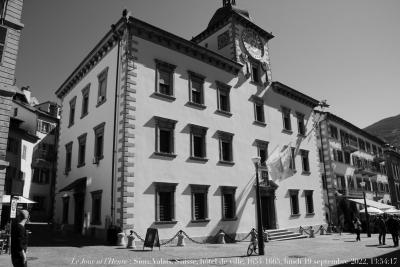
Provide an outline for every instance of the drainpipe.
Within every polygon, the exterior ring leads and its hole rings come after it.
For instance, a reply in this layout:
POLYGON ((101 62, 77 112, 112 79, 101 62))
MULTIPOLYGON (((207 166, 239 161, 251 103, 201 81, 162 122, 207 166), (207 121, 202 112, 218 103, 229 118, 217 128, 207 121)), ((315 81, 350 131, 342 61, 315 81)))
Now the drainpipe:
POLYGON ((115 30, 115 25, 111 25, 112 29, 114 33, 114 37, 118 40, 117 57, 116 76, 115 87, 114 110, 113 134, 113 145, 112 164, 112 168, 111 191, 111 221, 112 225, 115 225, 115 191, 114 193, 115 187, 115 183, 116 175, 115 173, 117 161, 116 163, 117 150, 116 152, 117 146, 117 137, 118 139, 117 132, 118 104, 119 96, 118 91, 119 93, 119 75, 120 55, 121 41, 121 37, 119 33, 115 30))

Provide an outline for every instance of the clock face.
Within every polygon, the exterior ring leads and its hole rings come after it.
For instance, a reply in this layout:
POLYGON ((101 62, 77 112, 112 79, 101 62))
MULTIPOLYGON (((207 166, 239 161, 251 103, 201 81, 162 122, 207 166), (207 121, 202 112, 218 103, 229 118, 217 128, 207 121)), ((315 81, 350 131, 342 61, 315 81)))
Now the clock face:
POLYGON ((247 29, 243 31, 242 35, 242 39, 243 45, 250 56, 257 60, 261 60, 264 54, 264 46, 263 42, 261 38, 255 31, 250 29, 247 29))

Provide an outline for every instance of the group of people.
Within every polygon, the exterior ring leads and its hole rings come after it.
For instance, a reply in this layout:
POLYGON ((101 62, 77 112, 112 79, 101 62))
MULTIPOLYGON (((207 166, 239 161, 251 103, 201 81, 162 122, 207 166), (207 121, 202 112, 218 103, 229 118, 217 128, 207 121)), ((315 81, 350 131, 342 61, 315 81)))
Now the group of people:
POLYGON ((400 219, 395 215, 378 215, 376 218, 375 223, 378 229, 379 235, 379 242, 380 246, 381 244, 385 245, 386 232, 387 233, 388 232, 391 234, 395 248, 399 246, 399 239, 400 223, 400 219))
MULTIPOLYGON (((394 247, 398 247, 399 245, 400 220, 399 216, 393 215, 389 215, 386 214, 382 215, 378 215, 375 220, 375 225, 378 230, 379 235, 378 237, 379 241, 379 245, 385 245, 386 238, 386 234, 389 232, 391 234, 394 245, 394 247)), ((362 225, 360 220, 357 216, 353 221, 353 224, 356 235, 356 241, 360 241, 360 234, 362 229, 362 225)))

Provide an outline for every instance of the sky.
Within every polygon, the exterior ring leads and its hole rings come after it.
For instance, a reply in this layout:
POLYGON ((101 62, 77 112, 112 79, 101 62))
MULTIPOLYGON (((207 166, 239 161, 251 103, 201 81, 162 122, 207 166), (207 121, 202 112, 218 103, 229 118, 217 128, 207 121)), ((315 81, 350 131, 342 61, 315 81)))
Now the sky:
MULTIPOLYGON (((269 43, 269 50, 273 80, 281 82, 318 100, 326 99, 331 106, 328 110, 361 128, 387 117, 399 115, 400 90, 398 87, 400 75, 400 1, 394 0, 296 0, 236 0, 237 7, 248 10, 255 23, 275 36, 269 43)), ((60 0, 24 0, 22 20, 25 26, 20 41, 16 76, 17 86, 30 86, 33 95, 41 101, 57 100, 54 93, 81 61, 121 16, 123 9, 128 9, 132 16, 184 38, 189 39, 204 30, 215 11, 222 6, 222 0, 60 0)))

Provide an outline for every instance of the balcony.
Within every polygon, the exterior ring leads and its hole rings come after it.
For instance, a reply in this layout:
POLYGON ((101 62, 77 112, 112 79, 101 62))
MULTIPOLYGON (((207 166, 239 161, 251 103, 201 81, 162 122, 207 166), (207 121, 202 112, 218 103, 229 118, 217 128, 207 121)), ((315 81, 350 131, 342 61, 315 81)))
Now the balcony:
POLYGON ((385 161, 385 157, 381 154, 377 154, 376 156, 375 154, 374 161, 375 162, 380 163, 385 161))
POLYGON ((358 150, 358 146, 357 142, 350 139, 346 139, 342 141, 342 150, 347 152, 352 153, 358 150))
POLYGON ((358 198, 362 198, 363 196, 363 192, 362 190, 350 189, 348 191, 348 196, 351 197, 358 198))

